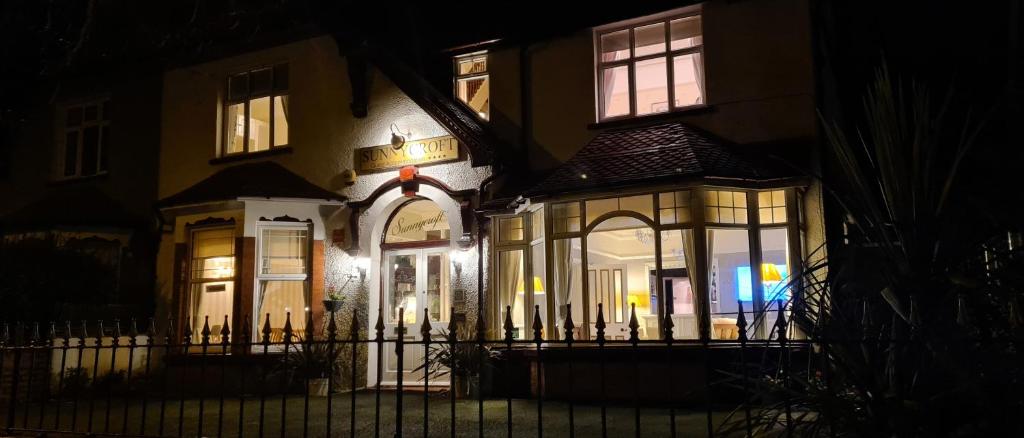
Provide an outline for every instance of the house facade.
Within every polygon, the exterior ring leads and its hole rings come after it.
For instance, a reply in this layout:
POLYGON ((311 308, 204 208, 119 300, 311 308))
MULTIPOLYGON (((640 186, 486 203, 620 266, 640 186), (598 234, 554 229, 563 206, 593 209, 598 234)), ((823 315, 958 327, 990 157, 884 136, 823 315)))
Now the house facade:
MULTIPOLYGON (((741 2, 711 2, 655 11, 615 12, 540 37, 470 40, 422 55, 431 62, 416 62, 381 46, 352 46, 334 34, 312 35, 263 49, 169 69, 162 83, 158 209, 162 225, 157 269, 157 315, 173 315, 182 336, 209 328, 215 342, 226 322, 234 335, 282 337, 287 323, 295 331, 322 326, 330 315, 323 301, 342 301, 334 314, 345 337, 354 315, 364 337, 380 322, 386 337, 417 339, 426 320, 439 338, 450 325, 468 340, 480 331, 493 340, 504 336, 506 319, 515 338, 531 339, 537 322, 545 339, 561 339, 565 319, 571 314, 577 339, 595 338, 599 308, 611 339, 626 339, 635 312, 641 339, 734 339, 740 304, 754 336, 767 336, 774 319, 763 311, 788 298, 798 286, 791 281, 824 240, 820 187, 807 176, 816 170, 817 138, 809 3, 801 0, 761 0, 741 2)), ((375 352, 371 346, 364 359, 367 383, 394 384, 400 372, 414 383, 415 353, 402 366, 392 352, 375 352)), ((231 354, 251 353, 233 346, 231 354)))

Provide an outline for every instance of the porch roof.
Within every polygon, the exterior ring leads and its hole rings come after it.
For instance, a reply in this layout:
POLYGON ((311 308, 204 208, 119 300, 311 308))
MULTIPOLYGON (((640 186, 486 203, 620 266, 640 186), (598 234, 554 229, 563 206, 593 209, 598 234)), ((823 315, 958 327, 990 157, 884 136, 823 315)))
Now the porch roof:
POLYGON ((697 179, 732 181, 759 184, 799 177, 796 172, 766 159, 752 160, 729 143, 710 134, 680 122, 670 122, 646 126, 613 129, 602 132, 572 157, 535 185, 524 192, 524 197, 531 198, 604 189, 614 189, 641 184, 658 184, 697 179))
POLYGON ((312 183, 275 162, 268 161, 236 165, 223 169, 190 187, 180 192, 162 199, 158 203, 158 207, 162 208, 219 201, 233 200, 243 197, 308 199, 335 201, 345 201, 346 197, 312 183))

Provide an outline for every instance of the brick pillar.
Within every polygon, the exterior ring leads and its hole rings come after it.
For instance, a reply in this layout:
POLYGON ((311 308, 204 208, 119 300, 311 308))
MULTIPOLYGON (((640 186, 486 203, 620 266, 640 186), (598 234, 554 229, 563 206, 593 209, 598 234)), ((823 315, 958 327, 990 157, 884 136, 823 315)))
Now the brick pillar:
MULTIPOLYGON (((255 237, 237 237, 236 242, 236 273, 233 312, 231 324, 232 338, 238 339, 247 316, 249 316, 251 321, 261 321, 259 315, 254 315, 253 304, 254 306, 256 255, 255 237)), ((262 335, 256 330, 251 328, 251 339, 255 342, 259 340, 262 335)), ((245 349, 235 348, 234 353, 243 353, 245 349)), ((257 322, 256 327, 260 326, 257 322)))
POLYGON ((324 322, 325 312, 322 302, 325 298, 325 277, 326 273, 325 264, 325 251, 324 240, 313 240, 312 255, 310 270, 310 278, 311 302, 309 303, 313 317, 314 327, 318 332, 324 322))

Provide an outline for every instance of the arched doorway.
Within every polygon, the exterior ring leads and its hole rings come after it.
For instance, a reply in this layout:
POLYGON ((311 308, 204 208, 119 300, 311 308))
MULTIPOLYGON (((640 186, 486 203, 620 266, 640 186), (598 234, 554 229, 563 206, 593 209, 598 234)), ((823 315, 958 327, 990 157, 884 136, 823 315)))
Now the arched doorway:
MULTIPOLYGON (((401 364, 393 348, 388 348, 382 356, 381 373, 382 384, 396 384, 398 373, 404 373, 403 380, 411 384, 421 382, 422 371, 413 371, 423 363, 424 348, 410 343, 421 341, 420 328, 425 320, 429 320, 435 335, 441 335, 440 330, 447 326, 450 318, 451 296, 451 264, 449 258, 451 231, 446 211, 433 201, 423 198, 415 198, 404 202, 396 209, 386 223, 380 242, 380 290, 379 301, 387 338, 400 335, 410 344, 405 347, 403 360, 401 364), (398 328, 400 319, 405 330, 399 335, 398 328)), ((446 384, 446 380, 432 378, 431 383, 446 384)))

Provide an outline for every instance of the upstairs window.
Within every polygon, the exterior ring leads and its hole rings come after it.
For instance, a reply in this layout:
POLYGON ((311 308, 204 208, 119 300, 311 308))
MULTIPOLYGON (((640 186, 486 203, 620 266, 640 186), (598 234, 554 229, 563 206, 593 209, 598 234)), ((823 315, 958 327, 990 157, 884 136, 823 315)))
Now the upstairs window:
POLYGON ((230 76, 227 82, 227 91, 224 112, 224 133, 222 156, 263 151, 287 145, 289 136, 289 104, 288 87, 289 78, 288 67, 285 63, 273 66, 261 68, 230 76))
POLYGON ((64 111, 63 142, 59 157, 59 175, 63 178, 85 177, 105 173, 107 169, 107 152, 109 141, 109 101, 104 99, 81 104, 66 106, 64 111))
POLYGON ((701 14, 691 12, 619 27, 606 27, 595 32, 598 113, 600 120, 605 120, 655 114, 703 104, 705 99, 701 20, 701 14))
POLYGON ((455 96, 466 105, 483 120, 489 120, 489 79, 486 52, 478 52, 455 57, 455 96))

